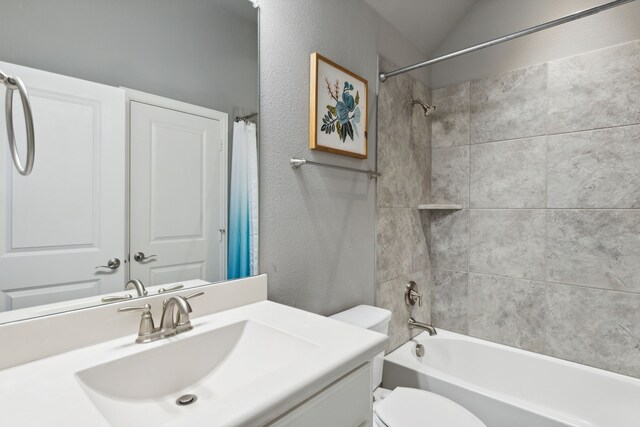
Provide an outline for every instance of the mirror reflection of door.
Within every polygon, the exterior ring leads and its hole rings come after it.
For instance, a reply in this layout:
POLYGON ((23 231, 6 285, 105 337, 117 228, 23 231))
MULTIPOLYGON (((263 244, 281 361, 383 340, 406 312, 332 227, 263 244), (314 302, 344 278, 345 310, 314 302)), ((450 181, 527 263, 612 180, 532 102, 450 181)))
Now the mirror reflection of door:
MULTIPOLYGON (((125 220, 125 124, 125 92, 121 89, 7 63, 0 62, 0 70, 23 77, 29 91, 38 141, 35 167, 28 179, 19 176, 10 163, 6 132, 0 132, 0 159, 3 173, 0 183, 0 312, 113 292, 121 290, 125 279, 125 235, 113 231, 123 229, 125 220)), ((26 138, 24 126, 16 124, 16 140, 23 145, 26 138)), ((14 103, 14 117, 23 117, 21 103, 14 103)), ((0 116, 5 118, 4 103, 0 103, 0 116)))
POLYGON ((130 103, 130 277, 142 280, 148 286, 197 279, 219 281, 226 278, 226 270, 227 152, 227 114, 167 99, 138 93, 130 103))
MULTIPOLYGON (((129 128, 127 133, 125 90, 7 63, 0 62, 1 69, 27 79, 38 138, 38 166, 27 179, 19 177, 13 167, 4 167, 0 187, 0 245, 0 312, 119 292, 129 278, 140 279, 148 286, 198 279, 214 282, 226 279, 227 148, 228 114, 136 91, 127 92, 145 102, 130 100, 129 128), (129 167, 129 202, 127 207, 126 163, 129 167), (125 161, 129 134, 129 162, 125 161)), ((0 163, 10 166, 6 133, 0 133, 0 163)), ((25 143, 24 127, 16 126, 17 140, 25 143)), ((17 103, 15 115, 22 115, 21 105, 17 103)))

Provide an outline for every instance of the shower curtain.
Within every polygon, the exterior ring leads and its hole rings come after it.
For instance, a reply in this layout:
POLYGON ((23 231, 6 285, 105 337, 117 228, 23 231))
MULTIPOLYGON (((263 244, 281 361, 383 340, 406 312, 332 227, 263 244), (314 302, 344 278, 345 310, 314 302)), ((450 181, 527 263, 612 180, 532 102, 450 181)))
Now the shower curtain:
POLYGON ((232 142, 232 151, 229 220, 228 241, 228 279, 234 279, 258 274, 258 169, 256 127, 255 123, 247 123, 243 121, 234 122, 232 142))

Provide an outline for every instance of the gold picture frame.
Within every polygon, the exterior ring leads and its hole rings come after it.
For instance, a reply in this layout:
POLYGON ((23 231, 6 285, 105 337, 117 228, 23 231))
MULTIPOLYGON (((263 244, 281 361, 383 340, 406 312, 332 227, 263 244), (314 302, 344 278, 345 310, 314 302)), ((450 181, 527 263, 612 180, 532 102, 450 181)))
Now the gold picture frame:
POLYGON ((366 159, 368 155, 368 130, 367 126, 368 110, 368 81, 314 51, 310 59, 310 96, 309 145, 310 149, 348 156, 361 159, 366 159))

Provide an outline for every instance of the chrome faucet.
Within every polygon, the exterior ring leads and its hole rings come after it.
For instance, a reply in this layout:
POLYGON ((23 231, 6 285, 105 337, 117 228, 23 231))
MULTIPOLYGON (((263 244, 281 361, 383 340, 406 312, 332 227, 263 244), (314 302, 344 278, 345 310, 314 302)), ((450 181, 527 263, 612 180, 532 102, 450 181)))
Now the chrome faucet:
POLYGON ((148 303, 141 307, 123 307, 118 309, 118 312, 143 311, 136 343, 145 343, 176 335, 194 329, 190 321, 189 314, 193 311, 188 301, 189 299, 203 295, 204 291, 200 291, 185 297, 179 295, 171 297, 163 302, 163 310, 160 325, 157 329, 154 325, 153 317, 151 313, 151 307, 148 303))
POLYGON ((204 294, 204 292, 199 292, 186 297, 184 297, 179 295, 171 297, 163 302, 163 311, 159 329, 165 331, 165 336, 171 335, 190 330, 192 327, 189 316, 192 311, 192 309, 188 301, 188 299, 199 296, 204 294))
POLYGON ((420 329, 424 330, 428 332, 430 336, 437 335, 437 333, 436 329, 432 326, 428 324, 416 321, 413 317, 411 317, 408 322, 408 326, 410 330, 415 329, 420 329))
POLYGON ((133 290, 135 289, 138 295, 138 297, 145 296, 148 294, 148 293, 143 284, 140 280, 136 279, 131 279, 133 280, 129 280, 125 286, 125 290, 133 290))

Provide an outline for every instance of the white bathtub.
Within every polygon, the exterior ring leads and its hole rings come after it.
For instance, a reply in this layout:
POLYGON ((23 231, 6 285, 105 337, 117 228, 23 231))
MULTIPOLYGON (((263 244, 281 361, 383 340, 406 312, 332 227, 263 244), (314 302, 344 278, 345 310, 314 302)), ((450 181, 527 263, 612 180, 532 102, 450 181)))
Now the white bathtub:
POLYGON ((383 384, 385 388, 405 386, 429 390, 454 400, 472 412, 490 427, 640 427, 640 380, 598 369, 493 343, 438 329, 438 335, 431 337, 424 332, 413 340, 425 346, 425 355, 420 358, 415 355, 415 342, 410 341, 385 357, 383 384))

